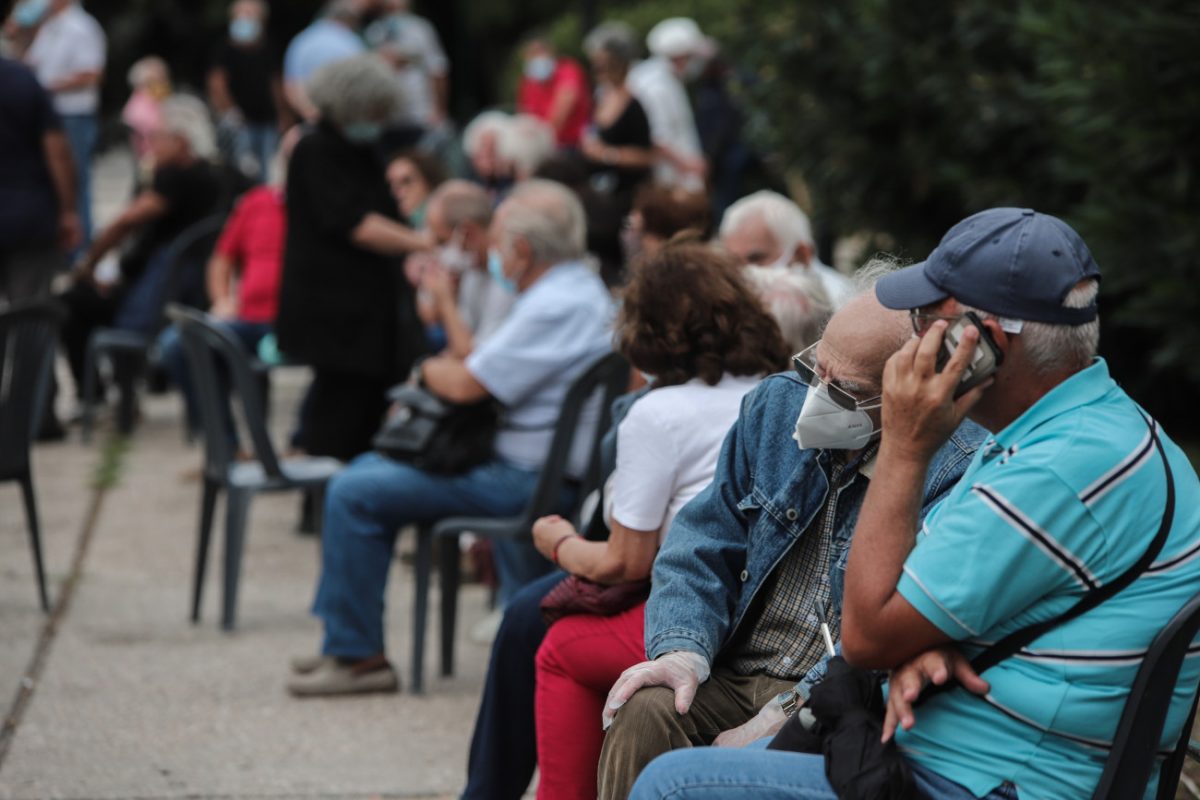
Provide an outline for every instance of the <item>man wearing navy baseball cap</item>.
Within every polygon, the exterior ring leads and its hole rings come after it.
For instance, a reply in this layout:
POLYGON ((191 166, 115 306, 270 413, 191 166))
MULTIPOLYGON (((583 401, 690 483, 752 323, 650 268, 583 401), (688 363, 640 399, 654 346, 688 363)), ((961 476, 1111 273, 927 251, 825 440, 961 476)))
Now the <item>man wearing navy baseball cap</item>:
MULTIPOLYGON (((1098 267, 1080 236, 1062 220, 1032 210, 996 207, 955 224, 925 261, 881 278, 875 291, 883 306, 909 310, 916 336, 888 361, 883 380, 882 438, 874 473, 853 536, 846 576, 841 625, 843 655, 853 666, 891 670, 884 738, 895 740, 923 798, 1091 797, 1100 778, 1134 677, 1155 635, 1200 588, 1200 484, 1185 455, 1111 378, 1098 355, 1098 267), (922 490, 932 455, 966 416, 992 432, 955 489, 917 525, 922 490), (992 650, 976 674, 969 661, 1021 630, 1029 641, 992 650), (954 687, 915 703, 924 686, 954 681, 954 687)), ((645 771, 632 797, 699 797, 716 779, 728 796, 831 798, 821 757, 797 753, 693 751, 660 759, 645 771)), ((1174 750, 1200 679, 1200 659, 1185 660, 1159 742, 1160 750, 1174 750)))

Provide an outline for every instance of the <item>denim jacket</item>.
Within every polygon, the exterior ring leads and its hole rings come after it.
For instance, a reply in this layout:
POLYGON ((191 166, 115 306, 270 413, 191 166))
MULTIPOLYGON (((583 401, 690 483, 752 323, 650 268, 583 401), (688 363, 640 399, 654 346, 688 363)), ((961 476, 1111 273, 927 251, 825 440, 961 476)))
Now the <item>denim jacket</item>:
MULTIPOLYGON (((646 652, 651 660, 676 649, 697 652, 712 664, 723 647, 731 641, 763 583, 823 509, 830 484, 832 451, 799 449, 791 434, 806 394, 806 386, 790 372, 770 376, 744 398, 740 415, 724 441, 712 483, 679 512, 654 563, 651 594, 645 610, 646 652)), ((933 457, 926 479, 922 518, 958 481, 987 432, 969 421, 964 423, 933 457)), ((859 479, 841 491, 830 552, 830 590, 834 613, 840 614, 845 571, 851 538, 868 482, 859 479)), ((802 694, 825 673, 823 661, 797 686, 802 694)))

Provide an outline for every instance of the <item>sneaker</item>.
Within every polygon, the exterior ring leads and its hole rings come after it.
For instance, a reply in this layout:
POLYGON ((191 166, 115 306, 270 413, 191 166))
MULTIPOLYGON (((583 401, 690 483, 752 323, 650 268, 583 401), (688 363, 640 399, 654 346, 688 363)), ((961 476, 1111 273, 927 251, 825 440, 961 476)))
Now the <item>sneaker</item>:
POLYGON ((311 673, 323 666, 326 661, 335 661, 334 656, 318 655, 298 656, 292 658, 289 663, 292 674, 302 675, 311 673))
POLYGON ((364 668, 358 664, 345 664, 335 659, 330 659, 308 674, 296 675, 286 684, 289 693, 297 697, 311 697, 334 696, 369 693, 393 693, 400 690, 400 682, 393 667, 385 661, 381 666, 364 668))

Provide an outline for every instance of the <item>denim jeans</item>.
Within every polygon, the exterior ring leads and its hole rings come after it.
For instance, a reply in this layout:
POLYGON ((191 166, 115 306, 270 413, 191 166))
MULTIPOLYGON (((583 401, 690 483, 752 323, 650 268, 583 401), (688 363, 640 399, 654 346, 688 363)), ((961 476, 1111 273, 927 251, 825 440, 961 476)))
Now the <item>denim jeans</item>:
MULTIPOLYGON (((174 326, 167 326, 158 337, 159 362, 171 380, 179 389, 184 399, 189 430, 200 431, 201 423, 195 389, 191 379, 178 329, 174 326)), ((238 320, 228 320, 215 323, 236 336, 253 356, 261 339, 271 331, 270 323, 250 322, 238 320)), ((226 404, 226 417, 231 435, 233 431, 231 414, 226 404)), ((228 395, 228 385, 222 387, 222 393, 228 395)))
MULTIPOLYGON (((698 748, 667 753, 650 764, 635 784, 629 800, 740 800, 747 797, 756 800, 837 800, 836 794, 826 779, 823 756, 766 750, 766 739, 742 749, 698 748)), ((909 765, 922 800, 974 800, 972 793, 962 786, 910 761, 909 765)), ((983 800, 1018 800, 1014 786, 1005 784, 988 794, 983 800)))
POLYGON ((246 176, 259 183, 266 182, 269 177, 268 173, 278 144, 279 137, 277 127, 274 123, 251 123, 247 122, 238 128, 233 137, 233 164, 246 176))
POLYGON ((64 114, 61 118, 78 176, 77 193, 77 205, 83 236, 80 252, 90 244, 92 231, 91 196, 91 165, 98 134, 98 123, 96 114, 64 114))
POLYGON ((384 595, 398 529, 408 524, 432 522, 453 515, 482 516, 515 516, 525 507, 537 481, 538 473, 494 460, 461 475, 435 475, 372 452, 359 456, 332 479, 327 490, 322 545, 322 572, 312 610, 325 623, 323 654, 358 660, 384 652, 384 595))

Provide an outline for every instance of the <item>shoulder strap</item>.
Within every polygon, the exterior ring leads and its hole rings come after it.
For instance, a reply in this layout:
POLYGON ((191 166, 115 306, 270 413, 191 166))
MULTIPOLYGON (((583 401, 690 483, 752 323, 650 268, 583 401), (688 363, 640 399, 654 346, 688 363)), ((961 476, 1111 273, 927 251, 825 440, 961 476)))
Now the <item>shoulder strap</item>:
POLYGON ((1048 632, 1074 619, 1098 606, 1120 592, 1131 584, 1149 568, 1164 546, 1169 534, 1174 515, 1175 495, 1173 476, 1165 451, 1158 437, 1155 423, 1143 415, 1164 467, 1167 493, 1164 511, 1158 531, 1148 548, 1139 560, 1114 580, 1091 591, 1065 612, 1055 617, 1012 632, 974 658, 970 664, 977 674, 981 674, 1019 651, 1048 632))

